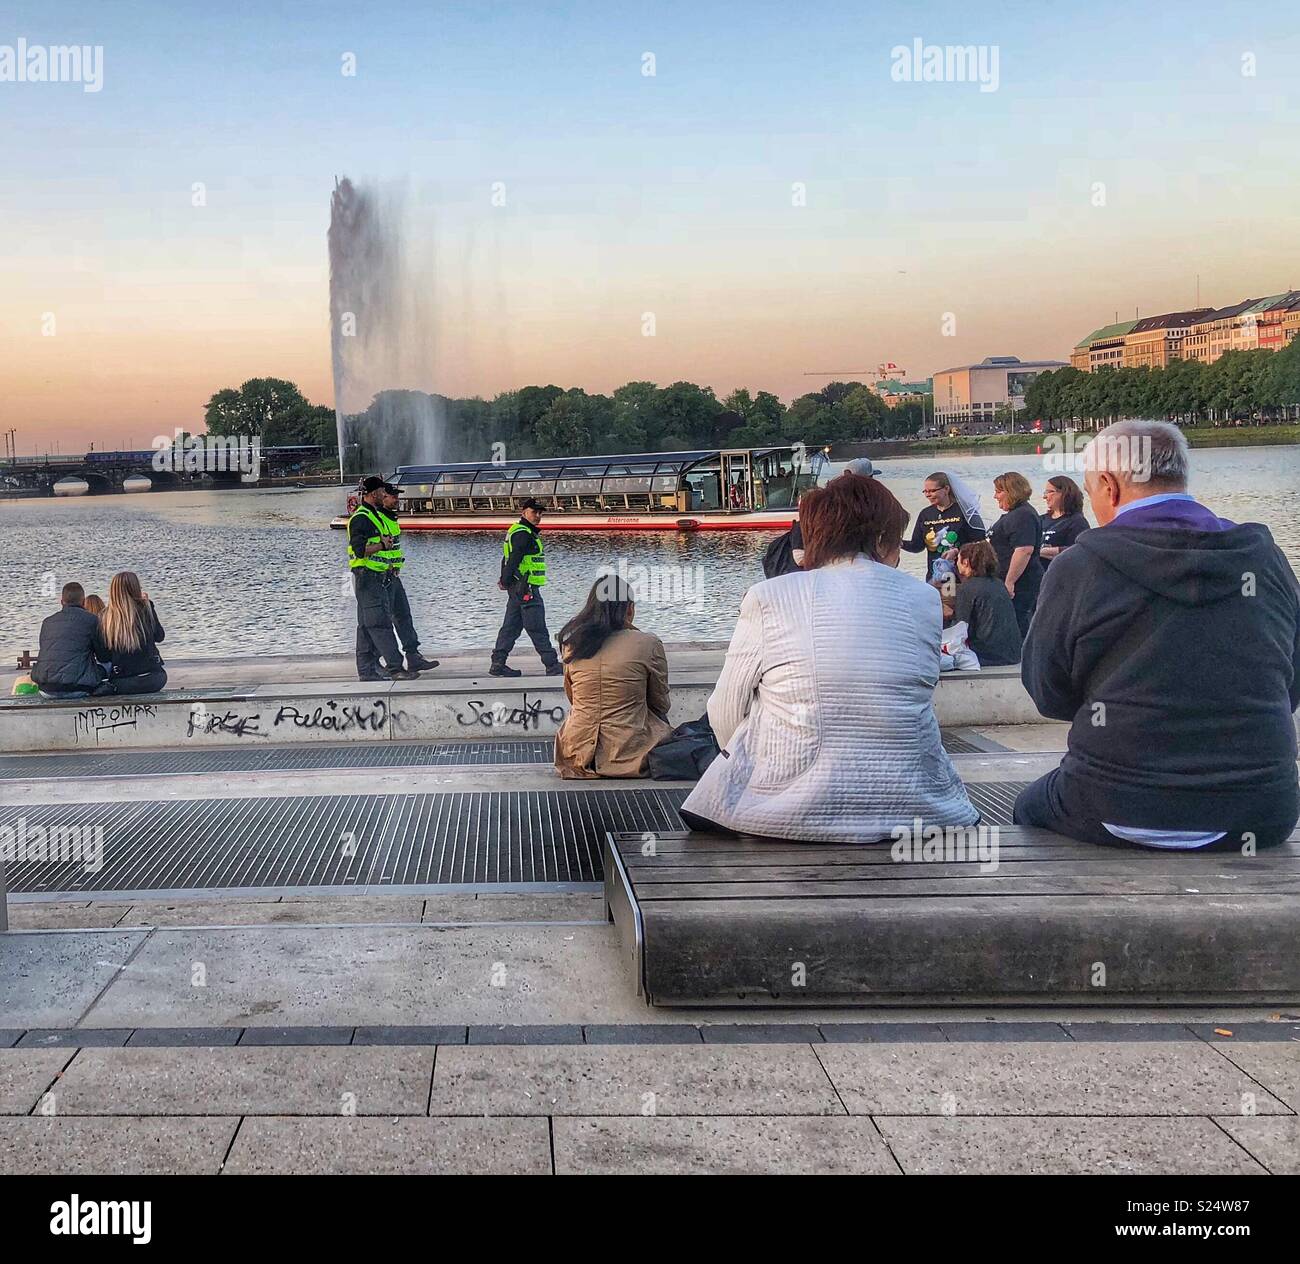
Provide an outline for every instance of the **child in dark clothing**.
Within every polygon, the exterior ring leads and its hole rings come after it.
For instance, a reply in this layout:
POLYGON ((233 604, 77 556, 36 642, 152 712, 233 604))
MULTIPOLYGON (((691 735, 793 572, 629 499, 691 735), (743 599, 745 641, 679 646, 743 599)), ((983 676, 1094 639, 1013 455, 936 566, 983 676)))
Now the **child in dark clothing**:
POLYGON ((945 613, 955 622, 966 622, 969 630, 968 644, 978 657, 982 666, 1012 665, 1021 661, 1022 637, 1012 600, 998 576, 998 562, 993 547, 986 540, 962 545, 957 554, 957 569, 960 580, 953 597, 944 596, 945 613))

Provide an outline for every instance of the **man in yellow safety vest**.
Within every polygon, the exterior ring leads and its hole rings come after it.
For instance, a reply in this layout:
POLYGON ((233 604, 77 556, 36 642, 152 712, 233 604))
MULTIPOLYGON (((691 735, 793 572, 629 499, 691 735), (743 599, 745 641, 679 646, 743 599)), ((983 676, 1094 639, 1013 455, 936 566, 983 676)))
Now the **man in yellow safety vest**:
POLYGON ((543 506, 531 497, 523 502, 521 519, 509 528, 503 543, 503 558, 498 586, 508 594, 506 613, 493 650, 489 675, 513 678, 522 675, 522 671, 506 666, 506 660, 522 631, 526 630, 549 675, 562 675, 563 670, 547 630, 541 589, 546 583, 545 557, 540 532, 540 524, 543 506))
POLYGON ((393 551, 390 567, 392 573, 389 587, 395 632, 405 655, 407 669, 412 672, 431 671, 439 665, 438 660, 425 658, 419 651, 419 637, 414 626, 410 603, 402 582, 400 573, 406 561, 401 549, 401 528, 397 518, 399 497, 397 488, 385 482, 383 510, 381 516, 388 535, 393 542, 393 551))
POLYGON ((417 679, 418 672, 402 669, 402 657, 393 630, 394 612, 391 586, 397 571, 394 562, 401 559, 401 553, 383 510, 387 486, 382 478, 370 476, 361 483, 362 498, 348 522, 348 557, 357 604, 356 661, 359 679, 363 681, 407 680, 417 679))

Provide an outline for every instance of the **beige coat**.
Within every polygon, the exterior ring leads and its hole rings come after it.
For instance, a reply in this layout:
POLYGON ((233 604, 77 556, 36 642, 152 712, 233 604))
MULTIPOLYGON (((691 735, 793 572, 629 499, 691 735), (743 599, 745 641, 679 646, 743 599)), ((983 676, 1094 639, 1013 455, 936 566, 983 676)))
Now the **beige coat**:
POLYGON ((564 778, 635 777, 645 775, 647 752, 672 730, 664 718, 670 709, 666 654, 659 638, 631 627, 612 634, 594 657, 565 664, 564 683, 571 708, 555 739, 555 767, 564 778))

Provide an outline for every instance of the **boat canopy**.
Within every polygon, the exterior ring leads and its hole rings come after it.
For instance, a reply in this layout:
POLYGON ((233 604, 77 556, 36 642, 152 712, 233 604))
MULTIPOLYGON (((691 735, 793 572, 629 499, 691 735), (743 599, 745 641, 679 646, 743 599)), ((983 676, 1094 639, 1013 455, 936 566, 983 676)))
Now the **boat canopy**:
MULTIPOLYGON (((474 474, 481 473, 486 478, 495 473, 500 481, 510 481, 522 470, 539 470, 551 474, 560 469, 581 469, 600 475, 610 465, 634 465, 647 467, 647 472, 681 472, 709 459, 718 458, 725 449, 565 457, 549 457, 499 462, 490 461, 398 466, 395 478, 396 484, 427 484, 444 474, 465 474, 468 478, 453 480, 459 482, 470 482, 474 474)), ((747 450, 756 458, 793 449, 788 446, 747 450)))

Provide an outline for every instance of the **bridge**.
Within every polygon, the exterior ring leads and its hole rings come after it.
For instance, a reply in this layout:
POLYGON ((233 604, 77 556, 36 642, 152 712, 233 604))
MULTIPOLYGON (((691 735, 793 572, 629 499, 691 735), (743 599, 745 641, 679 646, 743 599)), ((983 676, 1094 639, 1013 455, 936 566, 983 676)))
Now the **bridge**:
POLYGON ((299 484, 326 486, 338 483, 337 475, 305 472, 318 465, 325 453, 320 445, 261 447, 259 478, 246 481, 239 469, 187 470, 179 462, 174 469, 156 467, 157 450, 91 451, 81 455, 17 457, 0 461, 0 497, 55 495, 55 484, 65 479, 81 479, 88 485, 86 494, 122 493, 128 480, 149 480, 149 487, 137 482, 131 491, 166 490, 179 487, 215 489, 242 486, 266 487, 299 484))

